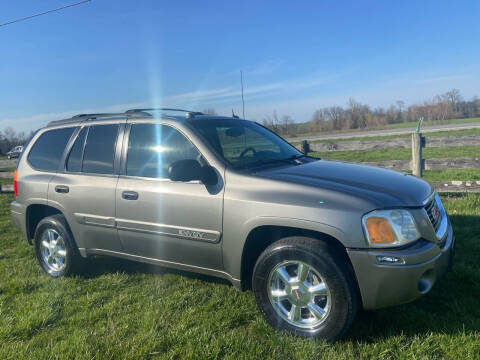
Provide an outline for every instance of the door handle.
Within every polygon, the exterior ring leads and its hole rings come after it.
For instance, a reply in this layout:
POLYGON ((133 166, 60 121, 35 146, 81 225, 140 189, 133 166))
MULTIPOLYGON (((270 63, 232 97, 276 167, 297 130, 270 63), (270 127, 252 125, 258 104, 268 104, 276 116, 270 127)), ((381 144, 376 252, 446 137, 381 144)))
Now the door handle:
POLYGON ((55 187, 55 191, 58 193, 69 193, 69 187, 65 185, 56 185, 55 187))
POLYGON ((126 200, 137 200, 139 196, 137 192, 133 191, 123 191, 122 194, 122 198, 126 200))

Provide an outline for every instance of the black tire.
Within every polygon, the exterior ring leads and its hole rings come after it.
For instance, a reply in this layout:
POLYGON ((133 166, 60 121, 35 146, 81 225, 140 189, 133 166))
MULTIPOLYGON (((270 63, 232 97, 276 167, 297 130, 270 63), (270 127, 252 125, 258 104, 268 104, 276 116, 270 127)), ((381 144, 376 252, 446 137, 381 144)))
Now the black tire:
MULTIPOLYGON (((268 323, 273 327, 279 330, 285 330, 295 335, 323 339, 329 341, 334 341, 338 339, 348 330, 356 315, 358 304, 358 300, 354 277, 351 272, 348 260, 340 251, 328 246, 326 242, 316 239, 295 236, 282 239, 269 246, 259 257, 254 268, 252 281, 254 295, 260 311, 268 323), (271 273, 278 265, 287 261, 295 261, 302 262, 313 268, 321 277, 329 292, 329 303, 327 315, 318 325, 311 327, 296 326, 285 319, 279 314, 270 300, 268 292, 268 280, 271 273)), ((303 318, 304 310, 300 310, 303 318)), ((314 315, 307 314, 306 317, 314 315)))
POLYGON ((60 214, 56 214, 42 219, 38 224, 36 228, 34 237, 35 241, 35 252, 37 260, 39 264, 45 273, 55 278, 68 276, 80 272, 84 261, 79 252, 72 235, 66 220, 64 216, 60 214), (60 270, 52 269, 52 267, 47 264, 42 255, 42 237, 48 229, 52 229, 62 237, 64 246, 66 251, 64 265, 60 270))

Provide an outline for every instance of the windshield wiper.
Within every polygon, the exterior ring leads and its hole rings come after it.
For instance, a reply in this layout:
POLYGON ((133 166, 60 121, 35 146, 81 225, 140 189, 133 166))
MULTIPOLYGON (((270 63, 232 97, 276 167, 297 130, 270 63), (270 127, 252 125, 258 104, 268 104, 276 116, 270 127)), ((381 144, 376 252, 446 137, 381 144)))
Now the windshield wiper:
POLYGON ((303 154, 297 154, 286 158, 274 159, 272 159, 273 161, 278 162, 285 162, 289 163, 293 161, 294 161, 296 165, 297 164, 299 163, 294 160, 296 160, 300 159, 307 156, 303 154))
MULTIPOLYGON (((259 159, 253 162, 246 164, 241 168, 252 168, 264 165, 268 165, 278 163, 291 163, 291 162, 301 158, 306 157, 306 155, 302 154, 298 154, 285 158, 281 158, 263 159, 259 159)), ((294 162, 297 164, 299 163, 294 162)))
POLYGON ((298 154, 294 155, 290 157, 284 159, 280 159, 280 160, 285 161, 289 160, 288 161, 300 159, 307 156, 308 155, 302 154, 298 154))

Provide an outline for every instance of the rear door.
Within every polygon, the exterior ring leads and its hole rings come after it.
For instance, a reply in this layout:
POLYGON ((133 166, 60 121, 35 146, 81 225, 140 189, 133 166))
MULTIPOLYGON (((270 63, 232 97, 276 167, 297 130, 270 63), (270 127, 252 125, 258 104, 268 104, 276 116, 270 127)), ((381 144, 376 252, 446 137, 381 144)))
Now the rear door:
POLYGON ((179 131, 171 126, 149 123, 136 123, 129 125, 126 144, 126 159, 118 182, 116 194, 116 212, 119 237, 127 253, 138 256, 211 269, 222 269, 221 246, 220 241, 222 230, 223 198, 223 184, 213 189, 198 181, 184 182, 174 182, 168 179, 168 167, 174 160, 195 159, 201 163, 206 161, 195 146, 179 131))
POLYGON ((120 124, 118 122, 86 125, 78 129, 64 157, 64 162, 59 172, 51 179, 48 192, 48 200, 63 210, 79 247, 79 248, 94 249, 122 252, 122 247, 118 239, 115 224, 115 190, 118 179, 119 157, 122 139, 124 124, 120 124))

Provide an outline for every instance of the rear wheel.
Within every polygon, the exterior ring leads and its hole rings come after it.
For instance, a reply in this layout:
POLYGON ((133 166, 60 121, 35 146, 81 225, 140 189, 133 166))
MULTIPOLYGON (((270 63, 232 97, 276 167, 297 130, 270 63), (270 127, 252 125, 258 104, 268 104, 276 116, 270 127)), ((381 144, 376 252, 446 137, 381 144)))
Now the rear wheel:
POLYGON ((38 262, 44 271, 52 277, 61 277, 69 275, 79 270, 82 259, 71 235, 66 221, 63 215, 54 215, 42 219, 37 226, 35 233, 35 251, 38 262))
POLYGON ((304 237, 288 237, 274 243, 261 254, 255 266, 253 276, 253 289, 258 307, 269 324, 278 330, 286 330, 291 333, 302 336, 320 338, 331 341, 340 338, 350 326, 355 316, 357 308, 357 297, 352 277, 348 269, 348 263, 342 254, 328 247, 326 243, 318 240, 304 237))

